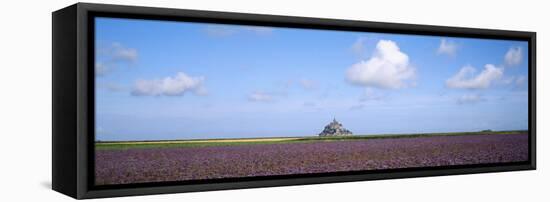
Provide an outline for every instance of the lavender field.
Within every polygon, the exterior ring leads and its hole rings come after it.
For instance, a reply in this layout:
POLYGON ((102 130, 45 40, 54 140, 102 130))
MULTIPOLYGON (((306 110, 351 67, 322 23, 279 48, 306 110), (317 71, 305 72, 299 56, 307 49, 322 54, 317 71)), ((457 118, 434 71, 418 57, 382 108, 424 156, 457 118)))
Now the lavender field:
POLYGON ((364 170, 423 167, 528 161, 528 135, 524 132, 514 134, 491 134, 397 138, 386 138, 328 141, 314 141, 272 144, 257 144, 223 145, 188 147, 157 147, 118 149, 104 149, 96 150, 95 167, 96 185, 103 185, 208 179, 236 177, 281 175, 364 170))

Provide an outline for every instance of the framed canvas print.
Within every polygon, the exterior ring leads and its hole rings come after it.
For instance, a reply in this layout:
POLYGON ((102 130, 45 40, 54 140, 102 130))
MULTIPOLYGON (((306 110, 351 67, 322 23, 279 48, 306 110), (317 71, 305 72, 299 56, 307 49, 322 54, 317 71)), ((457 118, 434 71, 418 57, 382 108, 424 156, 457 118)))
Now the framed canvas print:
POLYGON ((126 6, 79 3, 53 13, 53 189, 76 198, 89 198, 307 184, 535 169, 535 54, 535 32, 494 30, 281 16, 126 6))

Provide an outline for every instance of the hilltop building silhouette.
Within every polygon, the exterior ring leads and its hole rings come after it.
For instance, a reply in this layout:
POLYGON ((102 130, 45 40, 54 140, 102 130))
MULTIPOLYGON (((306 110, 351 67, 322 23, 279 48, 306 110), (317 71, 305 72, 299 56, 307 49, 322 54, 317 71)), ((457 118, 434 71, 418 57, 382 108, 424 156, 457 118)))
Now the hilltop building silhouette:
POLYGON ((343 127, 341 123, 339 123, 334 117, 333 121, 326 126, 325 126, 323 131, 318 135, 320 136, 348 136, 352 135, 352 132, 343 127))

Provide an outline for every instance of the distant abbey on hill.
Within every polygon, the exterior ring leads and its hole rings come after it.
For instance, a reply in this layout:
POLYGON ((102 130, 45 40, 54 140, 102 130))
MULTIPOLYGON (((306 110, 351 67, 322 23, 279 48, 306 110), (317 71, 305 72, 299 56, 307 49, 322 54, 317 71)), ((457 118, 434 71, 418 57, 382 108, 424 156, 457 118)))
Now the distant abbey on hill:
POLYGON ((335 120, 337 119, 333 119, 333 121, 326 126, 325 127, 323 131, 318 135, 321 136, 348 136, 352 135, 352 132, 344 128, 343 128, 342 124, 337 121, 335 120))

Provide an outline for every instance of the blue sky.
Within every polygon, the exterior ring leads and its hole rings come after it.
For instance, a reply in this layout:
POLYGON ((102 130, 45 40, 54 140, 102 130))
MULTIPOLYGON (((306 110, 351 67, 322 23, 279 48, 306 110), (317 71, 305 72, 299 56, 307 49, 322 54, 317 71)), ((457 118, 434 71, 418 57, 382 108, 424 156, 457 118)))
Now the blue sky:
POLYGON ((527 42, 517 41, 357 32, 244 26, 106 18, 96 18, 96 140, 145 140, 301 136, 317 135, 334 117, 355 134, 406 133, 528 129, 527 42))

